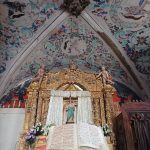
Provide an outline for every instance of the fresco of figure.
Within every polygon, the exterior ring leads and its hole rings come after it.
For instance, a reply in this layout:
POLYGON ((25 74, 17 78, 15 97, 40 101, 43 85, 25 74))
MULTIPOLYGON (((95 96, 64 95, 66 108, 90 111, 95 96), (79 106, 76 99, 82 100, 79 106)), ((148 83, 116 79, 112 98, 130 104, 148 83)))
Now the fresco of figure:
POLYGON ((150 0, 132 0, 132 4, 131 6, 131 1, 127 0, 129 1, 127 2, 125 7, 124 8, 124 12, 122 14, 126 19, 135 20, 139 20, 144 17, 145 17, 146 15, 147 17, 150 12, 150 0))

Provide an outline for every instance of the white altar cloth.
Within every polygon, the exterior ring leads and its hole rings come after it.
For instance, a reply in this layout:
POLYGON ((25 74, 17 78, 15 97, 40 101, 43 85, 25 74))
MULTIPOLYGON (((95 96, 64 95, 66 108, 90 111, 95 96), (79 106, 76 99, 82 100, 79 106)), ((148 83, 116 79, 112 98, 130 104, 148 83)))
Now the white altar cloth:
POLYGON ((45 150, 109 150, 109 148, 102 131, 101 127, 99 127, 85 123, 80 123, 78 124, 68 124, 51 128, 48 136, 47 145, 47 149, 45 150))

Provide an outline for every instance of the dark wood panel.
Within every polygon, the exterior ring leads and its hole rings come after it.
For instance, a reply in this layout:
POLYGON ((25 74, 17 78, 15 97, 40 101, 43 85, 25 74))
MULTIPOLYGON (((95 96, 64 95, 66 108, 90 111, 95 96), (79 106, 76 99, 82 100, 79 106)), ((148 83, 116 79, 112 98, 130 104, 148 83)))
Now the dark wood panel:
POLYGON ((149 150, 150 144, 150 103, 141 102, 139 103, 130 103, 122 105, 121 110, 122 108, 122 112, 116 119, 116 131, 117 149, 120 150, 149 150))

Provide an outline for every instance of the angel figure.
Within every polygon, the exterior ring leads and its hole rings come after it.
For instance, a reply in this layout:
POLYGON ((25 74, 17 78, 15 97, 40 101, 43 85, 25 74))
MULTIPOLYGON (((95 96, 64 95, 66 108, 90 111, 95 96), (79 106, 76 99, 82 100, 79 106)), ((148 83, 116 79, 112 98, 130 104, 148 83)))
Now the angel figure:
POLYGON ((109 74, 107 70, 106 70, 104 66, 102 66, 102 68, 98 75, 97 74, 96 78, 100 78, 101 76, 102 80, 102 81, 104 85, 108 83, 111 84, 113 84, 111 75, 109 74))
POLYGON ((42 65, 38 71, 36 75, 33 79, 32 81, 39 81, 43 76, 45 72, 45 65, 42 65))

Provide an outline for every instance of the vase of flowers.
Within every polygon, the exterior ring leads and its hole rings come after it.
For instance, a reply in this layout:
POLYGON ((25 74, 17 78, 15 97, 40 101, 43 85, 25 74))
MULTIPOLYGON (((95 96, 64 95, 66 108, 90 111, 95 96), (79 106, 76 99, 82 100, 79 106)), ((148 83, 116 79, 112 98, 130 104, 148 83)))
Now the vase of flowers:
POLYGON ((44 132, 43 128, 41 123, 40 122, 38 123, 30 129, 26 136, 26 138, 25 138, 27 143, 29 144, 29 150, 32 150, 33 145, 36 141, 37 137, 38 136, 42 135, 44 132))
POLYGON ((26 141, 29 145, 29 150, 32 150, 32 146, 34 142, 35 144, 36 138, 36 128, 34 127, 32 128, 31 128, 29 132, 27 134, 25 140, 26 138, 26 141))

